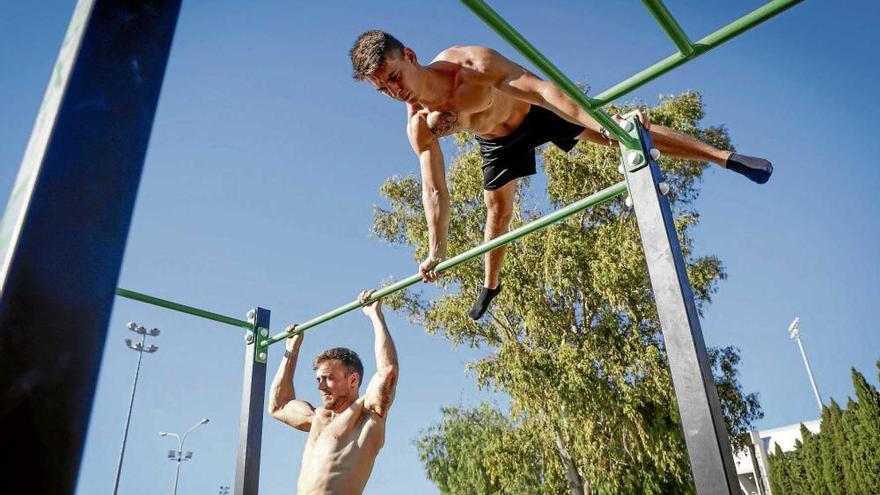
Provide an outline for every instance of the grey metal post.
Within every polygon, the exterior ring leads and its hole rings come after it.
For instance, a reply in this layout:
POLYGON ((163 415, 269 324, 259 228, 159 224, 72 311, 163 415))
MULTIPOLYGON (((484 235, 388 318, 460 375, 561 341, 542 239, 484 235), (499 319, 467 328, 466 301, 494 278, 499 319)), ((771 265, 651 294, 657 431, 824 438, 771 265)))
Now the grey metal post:
POLYGON ((270 311, 259 307, 248 313, 248 318, 254 325, 254 332, 247 331, 246 338, 242 404, 240 422, 239 445, 236 464, 234 495, 257 495, 259 488, 260 460, 262 426, 265 403, 265 396, 267 348, 258 344, 269 336, 270 311))
POLYGON ((650 136, 636 120, 630 119, 624 128, 633 136, 640 138, 643 150, 622 149, 625 173, 639 229, 664 339, 696 491, 699 495, 720 494, 731 495, 741 493, 719 399, 717 394, 694 300, 668 200, 660 193, 661 171, 649 152, 652 148, 650 136))
POLYGON ((16 454, 0 464, 0 477, 12 484, 4 490, 13 493, 69 494, 74 491, 102 353, 125 243, 181 0, 79 0, 54 67, 0 227, 0 424, 7 425, 5 441, 19 448, 16 454))
POLYGON ((182 459, 181 458, 183 454, 182 451, 178 451, 178 456, 176 462, 176 472, 173 487, 172 495, 177 495, 177 492, 179 481, 180 472, 182 459))

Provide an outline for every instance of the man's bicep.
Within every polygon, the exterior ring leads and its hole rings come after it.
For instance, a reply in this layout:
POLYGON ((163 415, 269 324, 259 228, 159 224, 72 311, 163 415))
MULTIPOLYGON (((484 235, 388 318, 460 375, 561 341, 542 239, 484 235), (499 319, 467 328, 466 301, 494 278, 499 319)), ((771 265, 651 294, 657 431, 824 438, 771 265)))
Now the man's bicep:
POLYGON ((420 169, 424 187, 431 189, 439 189, 445 185, 445 166, 442 151, 436 138, 429 130, 424 118, 417 116, 410 122, 409 133, 410 141, 414 151, 419 159, 420 169))
POLYGON ((396 393, 397 375, 396 370, 395 372, 383 374, 378 373, 373 376, 368 386, 365 401, 365 407, 381 417, 386 415, 392 404, 396 393))
POLYGON ((272 416, 280 421, 302 431, 309 431, 315 412, 315 408, 309 403, 303 400, 292 400, 287 403, 276 413, 272 416))

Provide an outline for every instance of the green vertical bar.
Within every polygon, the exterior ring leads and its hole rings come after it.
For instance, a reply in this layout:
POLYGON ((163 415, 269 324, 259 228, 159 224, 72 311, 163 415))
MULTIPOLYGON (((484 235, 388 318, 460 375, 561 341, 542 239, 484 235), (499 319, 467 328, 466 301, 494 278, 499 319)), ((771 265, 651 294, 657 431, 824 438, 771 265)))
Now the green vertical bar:
POLYGON ((461 0, 464 4, 509 43, 536 66, 551 80, 589 114, 618 141, 631 149, 638 149, 640 143, 627 133, 602 109, 600 104, 583 94, 578 87, 516 30, 482 0, 461 0))
POLYGON ((606 90, 594 97, 592 101, 599 105, 605 105, 649 82, 663 74, 697 57, 769 19, 802 2, 804 0, 774 0, 717 30, 693 44, 694 53, 689 57, 679 53, 674 54, 662 60, 606 90))
POLYGON ((664 30, 682 54, 688 57, 694 53, 694 48, 689 38, 661 0, 641 0, 651 14, 664 30))
MULTIPOLYGON (((622 181, 563 208, 531 222, 494 239, 462 253, 437 265, 435 270, 442 273, 498 247, 545 228, 552 224, 577 213, 587 208, 607 201, 627 190, 626 184, 622 181)), ((297 326, 295 331, 291 333, 283 332, 262 341, 261 345, 268 346, 339 316, 362 306, 357 300, 309 320, 297 326)), ((375 292, 368 302, 369 303, 422 281, 418 273, 375 292)))

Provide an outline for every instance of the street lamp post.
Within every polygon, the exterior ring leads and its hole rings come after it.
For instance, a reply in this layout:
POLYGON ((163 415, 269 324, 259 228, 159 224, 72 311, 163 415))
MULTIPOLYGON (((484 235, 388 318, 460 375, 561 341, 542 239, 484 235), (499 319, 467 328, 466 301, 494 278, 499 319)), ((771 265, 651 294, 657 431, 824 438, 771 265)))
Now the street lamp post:
POLYGON ((146 347, 145 343, 147 336, 156 337, 161 333, 156 327, 148 331, 142 326, 130 322, 127 326, 129 330, 142 336, 140 342, 135 342, 128 338, 125 339, 126 346, 130 349, 138 352, 138 356, 136 368, 131 390, 130 399, 124 431, 121 449, 117 466, 114 484, 113 494, 117 495, 125 450, 132 412, 134 399, 141 365, 142 357, 145 352, 149 354, 156 352, 158 350, 158 346, 152 344, 146 347))
POLYGON ((209 422, 209 418, 204 418, 184 432, 182 437, 175 433, 171 432, 159 432, 159 436, 172 436, 177 438, 178 444, 177 450, 169 450, 167 455, 170 460, 176 461, 176 474, 172 494, 176 495, 178 486, 180 472, 181 462, 192 458, 193 452, 191 451, 183 451, 183 445, 188 434, 196 428, 209 422))
POLYGON ((807 356, 799 334, 799 317, 795 317, 795 318, 790 325, 789 329, 790 339, 796 341, 799 347, 806 369, 811 386, 821 414, 823 405, 807 356))

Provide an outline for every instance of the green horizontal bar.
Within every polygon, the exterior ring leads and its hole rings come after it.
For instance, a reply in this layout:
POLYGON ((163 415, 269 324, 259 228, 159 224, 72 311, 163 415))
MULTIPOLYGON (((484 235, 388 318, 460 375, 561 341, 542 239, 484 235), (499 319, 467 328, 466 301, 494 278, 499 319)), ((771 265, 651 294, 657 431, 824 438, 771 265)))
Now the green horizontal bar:
POLYGON ((686 56, 691 56, 694 52, 694 48, 689 38, 661 0, 642 0, 644 5, 677 47, 680 53, 686 56))
POLYGON ((804 0, 773 0, 705 37, 693 44, 694 50, 692 56, 686 56, 681 53, 674 54, 662 60, 595 96, 592 101, 599 105, 605 105, 653 80, 663 74, 701 55, 746 31, 794 6, 804 0))
POLYGON ((253 325, 249 322, 233 318, 173 302, 121 288, 116 288, 116 295, 126 298, 162 307, 184 313, 235 326, 250 330, 253 330, 253 325))
MULTIPOLYGON (((492 240, 471 249, 438 264, 435 270, 439 272, 444 272, 496 248, 509 243, 531 233, 541 230, 552 224, 579 212, 589 207, 603 203, 627 191, 626 184, 622 181, 563 208, 533 221, 492 240)), ((298 325, 293 332, 282 332, 263 341, 261 345, 268 346, 358 308, 363 305, 356 300, 298 325)), ((376 291, 367 302, 367 304, 415 284, 422 280, 420 274, 416 274, 376 291)))
POLYGON ((536 66, 551 80, 589 114, 616 139, 630 149, 640 149, 640 143, 626 132, 601 108, 602 104, 588 97, 566 76, 515 29, 482 0, 460 0, 496 32, 536 66))

